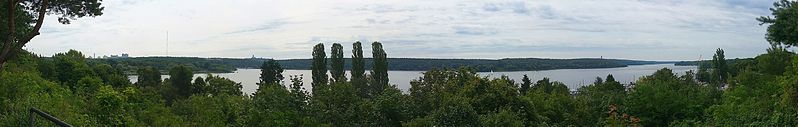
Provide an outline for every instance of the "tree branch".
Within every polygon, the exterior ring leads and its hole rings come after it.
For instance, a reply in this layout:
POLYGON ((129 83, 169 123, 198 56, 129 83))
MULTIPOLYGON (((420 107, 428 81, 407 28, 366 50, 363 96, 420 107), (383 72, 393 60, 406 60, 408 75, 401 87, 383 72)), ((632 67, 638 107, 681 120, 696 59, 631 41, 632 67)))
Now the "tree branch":
POLYGON ((34 37, 40 34, 40 32, 39 32, 44 20, 44 18, 46 14, 47 9, 49 5, 49 0, 43 0, 42 3, 42 4, 38 13, 38 18, 33 30, 24 38, 19 42, 21 43, 20 47, 27 43, 34 37))
MULTIPOLYGON (((38 18, 33 30, 29 33, 24 38, 20 39, 19 40, 13 39, 5 44, 4 44, 2 53, 0 53, 0 63, 5 63, 10 57, 15 55, 17 52, 16 47, 21 48, 27 43, 34 37, 40 34, 40 32, 39 31, 43 23, 45 17, 49 2, 49 0, 42 0, 42 2, 40 6, 38 14, 38 18), (16 40, 17 44, 13 45, 9 44, 14 41, 15 40, 16 40), (7 45, 11 45, 9 46, 5 46, 7 45)), ((14 7, 9 9, 11 10, 15 10, 17 0, 13 0, 15 1, 12 1, 12 7, 14 7)), ((9 20, 13 20, 16 18, 14 17, 10 17, 9 20)), ((16 30, 12 29, 11 31, 13 32, 16 30)), ((16 11, 10 11, 12 13, 16 11)), ((15 35, 11 35, 12 37, 15 35)))

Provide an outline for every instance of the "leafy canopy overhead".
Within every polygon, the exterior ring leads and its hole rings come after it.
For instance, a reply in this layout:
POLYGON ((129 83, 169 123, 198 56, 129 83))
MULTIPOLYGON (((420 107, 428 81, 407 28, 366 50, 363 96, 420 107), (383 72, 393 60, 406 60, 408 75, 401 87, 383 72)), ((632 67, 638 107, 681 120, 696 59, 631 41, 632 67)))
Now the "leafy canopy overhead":
POLYGON ((772 12, 773 17, 767 16, 763 16, 757 19, 761 24, 766 24, 770 25, 767 30, 766 39, 772 44, 777 45, 781 44, 791 46, 798 46, 798 36, 794 36, 798 31, 798 2, 794 1, 785 0, 781 0, 781 1, 774 3, 774 7, 770 9, 772 12))

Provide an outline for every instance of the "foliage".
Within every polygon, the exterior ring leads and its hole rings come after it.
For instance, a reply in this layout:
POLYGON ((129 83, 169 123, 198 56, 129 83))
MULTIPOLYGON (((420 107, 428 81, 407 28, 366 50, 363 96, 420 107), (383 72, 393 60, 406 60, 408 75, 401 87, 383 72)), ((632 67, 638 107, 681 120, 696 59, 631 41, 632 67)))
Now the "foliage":
POLYGON ((697 84, 690 73, 686 75, 679 77, 673 73, 670 69, 664 68, 656 72, 652 75, 644 77, 638 80, 635 86, 630 92, 627 97, 624 104, 625 111, 639 117, 642 125, 646 126, 667 125, 673 121, 689 119, 695 120, 704 118, 704 110, 713 105, 718 103, 720 92, 717 87, 706 86, 697 84))
POLYGON ((711 83, 720 84, 725 84, 729 76, 729 70, 725 57, 724 52, 722 49, 718 48, 712 60, 712 64, 711 83))
MULTIPOLYGON (((0 81, 0 110, 0 126, 20 126, 28 124, 29 108, 34 107, 55 116, 64 121, 67 121, 74 126, 90 125, 94 124, 93 119, 84 113, 88 112, 86 108, 85 100, 75 95, 67 88, 50 81, 44 79, 34 72, 27 71, 17 72, 1 71, 0 76, 3 77, 0 81)), ((49 125, 49 121, 37 120, 37 125, 49 125)), ((13 64, 14 60, 8 63, 13 64)))
POLYGON ((94 75, 93 70, 86 63, 85 59, 83 54, 75 50, 71 50, 65 53, 58 53, 53 56, 57 81, 63 85, 69 86, 70 89, 74 91, 76 87, 72 84, 76 84, 81 78, 94 75))
POLYGON ((236 70, 236 68, 260 68, 264 62, 269 60, 256 58, 252 59, 219 58, 209 58, 187 57, 132 57, 130 58, 99 58, 89 59, 90 62, 107 64, 121 69, 127 72, 132 72, 138 69, 143 68, 151 67, 156 70, 167 71, 172 67, 180 65, 186 66, 192 70, 197 72, 222 73, 230 73, 236 70))
POLYGON ((151 67, 142 67, 144 68, 139 68, 137 71, 137 79, 136 86, 141 87, 158 87, 162 83, 161 72, 151 67))
POLYGON ((523 119, 510 109, 503 109, 496 113, 480 116, 480 121, 482 126, 503 127, 521 127, 525 125, 523 119))
POLYGON ((260 81, 259 84, 265 84, 280 83, 284 78, 282 74, 283 70, 284 71, 280 64, 278 63, 274 60, 270 60, 265 62, 264 62, 260 69, 261 69, 260 81))
POLYGON ((762 23, 759 25, 765 24, 769 25, 767 29, 766 39, 772 44, 777 45, 784 44, 782 45, 794 46, 798 45, 798 37, 794 33, 798 32, 798 14, 795 13, 798 12, 798 2, 794 1, 786 0, 781 0, 774 3, 774 7, 770 9, 772 11, 771 15, 775 17, 763 16, 756 19, 762 23))
POLYGON ((195 93, 193 94, 198 94, 210 96, 214 96, 231 95, 235 96, 236 95, 243 95, 242 91, 241 90, 243 86, 241 84, 227 78, 222 77, 209 74, 208 74, 204 82, 206 82, 208 86, 203 86, 201 87, 203 92, 201 93, 195 93))
POLYGON ((532 84, 531 80, 529 78, 525 73, 522 79, 522 83, 520 89, 520 93, 524 94, 525 93, 528 91, 529 91, 530 87, 532 84))
POLYGON ((784 73, 786 69, 790 64, 792 59, 791 59, 795 54, 787 51, 784 47, 773 45, 771 48, 767 49, 767 53, 760 55, 755 58, 755 61, 761 64, 756 64, 755 69, 760 71, 765 74, 774 75, 780 75, 784 73))
POLYGON ((246 126, 300 126, 305 125, 301 113, 297 108, 292 106, 292 97, 288 90, 281 86, 276 84, 269 85, 260 85, 256 93, 254 93, 252 102, 253 106, 248 113, 248 118, 246 126))
POLYGON ((243 126, 247 119, 247 111, 250 107, 250 100, 244 96, 242 96, 231 94, 221 94, 223 95, 214 96, 194 95, 185 100, 177 101, 173 107, 175 112, 175 113, 185 118, 188 126, 243 126))
POLYGON ((346 78, 344 68, 343 49, 343 47, 338 43, 334 43, 331 48, 331 52, 330 65, 331 66, 330 71, 333 81, 338 82, 346 81, 346 78))
POLYGON ((193 72, 185 66, 177 66, 170 69, 169 73, 170 77, 167 80, 169 81, 164 83, 165 84, 163 89, 163 95, 166 99, 167 104, 171 105, 175 101, 179 99, 185 99, 192 95, 192 89, 193 83, 192 85, 193 72))
POLYGON ((366 83, 365 72, 365 65, 362 47, 360 41, 353 43, 352 55, 351 62, 351 72, 350 70, 352 84, 357 88, 361 97, 367 97, 369 92, 368 91, 368 87, 366 83))
POLYGON ((611 75, 608 75, 604 81, 597 81, 591 85, 583 86, 578 89, 578 94, 576 98, 586 104, 588 108, 590 116, 583 117, 591 123, 608 123, 613 120, 603 119, 608 115, 604 113, 611 112, 606 107, 611 105, 615 106, 623 104, 626 97, 627 93, 624 86, 618 82, 613 79, 615 78, 611 75))
POLYGON ((321 43, 318 44, 313 47, 313 54, 312 52, 313 60, 312 66, 311 68, 312 72, 311 77, 312 75, 312 81, 314 81, 310 84, 313 86, 313 91, 318 91, 315 89, 319 88, 324 87, 328 82, 327 68, 326 55, 324 51, 324 45, 321 43))
MULTIPOLYGON (((772 82, 776 77, 764 75, 763 74, 750 71, 744 71, 742 74, 736 77, 731 87, 724 92, 722 99, 722 103, 714 106, 707 111, 712 115, 712 118, 716 125, 721 126, 761 126, 766 125, 764 122, 768 121, 775 111, 774 106, 778 102, 779 86, 772 82)), ((776 125, 767 125, 771 127, 776 125)))
POLYGON ((389 80, 387 70, 388 72, 388 66, 387 55, 383 48, 381 43, 377 42, 373 42, 375 43, 372 43, 373 64, 373 68, 371 72, 371 74, 373 81, 371 85, 370 83, 370 87, 372 87, 371 91, 376 94, 381 94, 381 93, 384 89, 388 87, 389 83, 388 85, 389 80))
POLYGON ((98 64, 91 68, 94 68, 94 73, 102 79, 103 83, 109 85, 110 85, 116 88, 122 88, 127 87, 132 85, 132 84, 125 74, 119 69, 118 68, 114 68, 111 66, 107 64, 98 64))

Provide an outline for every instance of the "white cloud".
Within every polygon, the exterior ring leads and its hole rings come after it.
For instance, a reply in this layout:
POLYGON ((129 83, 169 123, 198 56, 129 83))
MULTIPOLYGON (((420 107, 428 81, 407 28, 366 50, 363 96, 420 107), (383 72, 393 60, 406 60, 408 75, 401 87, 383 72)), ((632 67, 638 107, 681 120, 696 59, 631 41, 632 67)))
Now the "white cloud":
POLYGON ((282 59, 291 58, 309 58, 312 45, 321 41, 328 47, 334 42, 343 43, 347 51, 355 40, 364 42, 364 49, 370 49, 369 42, 382 41, 390 57, 497 58, 510 57, 544 57, 555 58, 600 57, 664 60, 692 60, 701 55, 710 57, 715 48, 725 48, 729 57, 750 57, 763 52, 767 45, 764 39, 764 26, 759 26, 754 18, 768 14, 767 8, 773 1, 745 0, 708 1, 680 0, 676 1, 598 0, 583 1, 571 0, 497 0, 493 1, 471 0, 444 0, 428 1, 386 0, 376 1, 354 0, 263 1, 257 0, 216 1, 210 0, 171 0, 155 1, 124 0, 103 2, 106 8, 102 17, 77 19, 70 25, 59 25, 53 16, 47 19, 42 34, 29 43, 27 48, 39 54, 50 55, 70 49, 77 49, 89 54, 99 55, 129 53, 135 56, 166 55, 166 32, 169 31, 169 54, 181 56, 224 57, 247 57, 252 55, 282 59))

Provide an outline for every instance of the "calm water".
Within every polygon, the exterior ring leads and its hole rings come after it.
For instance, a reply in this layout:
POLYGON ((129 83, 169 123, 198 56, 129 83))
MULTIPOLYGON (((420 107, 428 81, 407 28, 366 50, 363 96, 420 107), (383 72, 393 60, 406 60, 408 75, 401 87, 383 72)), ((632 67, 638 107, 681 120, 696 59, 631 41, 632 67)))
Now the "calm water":
MULTIPOLYGON (((535 71, 496 72, 483 72, 477 73, 482 76, 497 77, 505 75, 519 83, 525 73, 534 81, 547 77, 554 81, 559 81, 564 83, 571 89, 576 89, 583 85, 587 85, 593 82, 596 77, 605 77, 609 74, 613 75, 618 82, 625 83, 633 82, 643 76, 649 75, 659 69, 666 68, 672 69, 675 73, 682 74, 686 71, 691 70, 695 70, 696 66, 675 66, 671 64, 659 64, 655 65, 646 65, 632 66, 620 68, 590 69, 565 69, 557 70, 535 71)), ((215 73, 214 75, 225 77, 242 84, 242 92, 249 94, 255 92, 257 88, 256 84, 259 80, 260 73, 260 69, 240 69, 233 73, 215 73)), ((422 71, 389 71, 389 83, 397 86, 405 92, 410 88, 410 80, 417 79, 422 75, 422 71)), ((310 90, 311 74, 311 70, 285 70, 283 74, 286 77, 285 84, 289 84, 289 75, 303 75, 303 80, 305 89, 310 90)), ((137 76, 128 76, 132 83, 137 80, 137 76)), ((206 77, 206 74, 195 74, 194 77, 206 77)), ((163 79, 169 76, 164 74, 163 79)), ((347 77, 349 76, 347 70, 347 77)))

